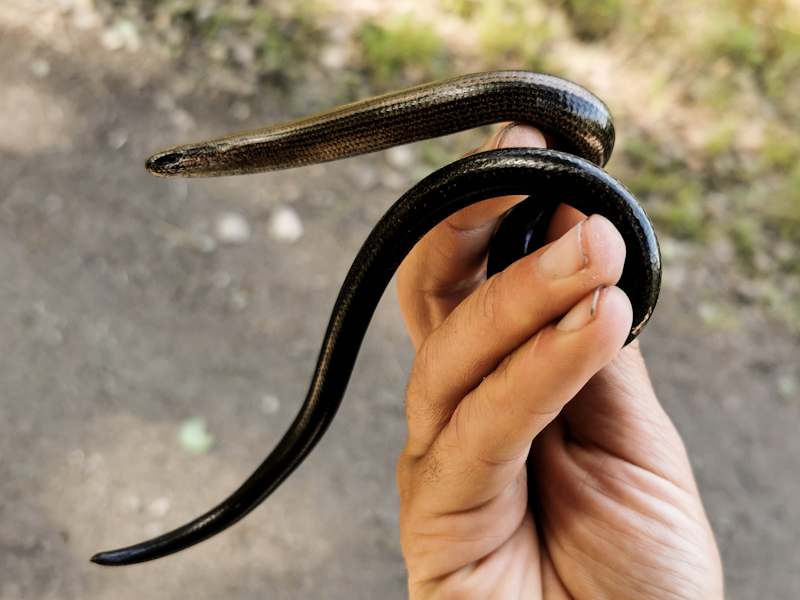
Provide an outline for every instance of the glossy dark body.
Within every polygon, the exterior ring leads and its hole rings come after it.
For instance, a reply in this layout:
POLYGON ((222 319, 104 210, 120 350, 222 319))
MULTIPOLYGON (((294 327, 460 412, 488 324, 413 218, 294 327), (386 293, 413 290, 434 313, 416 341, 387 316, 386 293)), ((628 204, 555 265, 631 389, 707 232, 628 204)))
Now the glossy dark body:
POLYGON ((652 226, 634 196, 600 168, 610 156, 614 138, 612 120, 604 104, 581 87, 557 78, 524 72, 499 72, 465 76, 392 94, 284 125, 195 145, 177 147, 152 156, 146 165, 153 173, 164 176, 208 176, 265 171, 342 158, 496 122, 515 120, 536 124, 558 142, 560 148, 584 157, 548 150, 506 149, 472 155, 437 171, 410 190, 380 220, 357 255, 336 301, 306 400, 291 427, 275 449, 249 479, 223 503, 187 525, 152 540, 134 546, 96 555, 92 561, 106 565, 131 564, 151 560, 180 550, 215 535, 250 512, 286 479, 315 446, 333 419, 344 394, 363 339, 378 301, 396 270, 413 246, 435 225, 458 210, 485 199, 510 194, 532 195, 515 213, 520 219, 507 218, 493 244, 490 268, 498 269, 541 246, 548 217, 558 202, 565 202, 588 214, 599 213, 610 219, 622 233, 628 251, 620 286, 629 296, 635 311, 629 342, 641 331, 655 307, 660 285, 660 256, 652 226))
POLYGON ((358 102, 309 117, 263 129, 229 136, 203 143, 178 146, 153 155, 147 161, 147 169, 157 175, 171 177, 190 177, 241 174, 283 169, 346 158, 416 141, 438 137, 502 121, 517 121, 535 124, 552 136, 560 150, 580 156, 602 167, 612 154, 615 136, 613 124, 608 108, 596 97, 580 86, 553 76, 519 71, 500 71, 463 76, 424 85, 358 102))

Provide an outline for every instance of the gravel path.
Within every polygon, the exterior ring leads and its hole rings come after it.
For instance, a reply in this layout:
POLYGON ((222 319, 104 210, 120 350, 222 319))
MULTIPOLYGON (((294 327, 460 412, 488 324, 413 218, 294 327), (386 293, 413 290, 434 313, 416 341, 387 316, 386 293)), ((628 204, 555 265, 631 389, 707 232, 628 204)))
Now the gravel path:
MULTIPOLYGON (((405 437, 403 393, 413 355, 391 289, 377 313, 339 417, 310 459, 266 504, 233 529, 189 551, 152 564, 107 570, 88 563, 90 554, 162 532, 193 517, 224 497, 256 466, 289 423, 304 396, 328 314, 352 258, 380 214, 411 184, 416 154, 379 155, 285 173, 199 181, 167 181, 149 177, 141 165, 147 154, 177 143, 287 119, 268 98, 244 111, 222 96, 187 84, 161 60, 142 54, 107 53, 92 41, 54 49, 18 24, 0 19, 0 428, 0 600, 91 598, 405 598, 404 568, 398 542, 394 464, 405 437), (204 418, 214 442, 208 452, 189 452, 176 441, 181 422, 204 418)), ((752 315, 733 330, 712 330, 702 325, 703 307, 728 272, 716 258, 679 250, 666 271, 663 300, 642 342, 658 392, 685 438, 724 557, 729 600, 800 598, 800 420, 798 339, 752 315)))

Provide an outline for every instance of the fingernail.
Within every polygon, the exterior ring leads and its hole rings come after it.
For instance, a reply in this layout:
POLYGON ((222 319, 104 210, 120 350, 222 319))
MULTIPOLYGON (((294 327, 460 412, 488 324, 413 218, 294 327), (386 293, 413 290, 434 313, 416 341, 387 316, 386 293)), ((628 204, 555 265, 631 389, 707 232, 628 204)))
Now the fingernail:
POLYGON ((539 257, 538 264, 539 269, 545 276, 555 279, 566 277, 582 269, 588 260, 583 250, 581 231, 585 220, 579 223, 555 242, 539 257))
POLYGON ((606 286, 602 285, 595 289, 589 306, 587 307, 585 302, 582 301, 572 308, 559 322, 556 326, 557 329, 564 331, 574 331, 591 322, 596 314, 598 301, 600 292, 606 286))
POLYGON ((509 133, 517 127, 517 123, 511 123, 500 131, 497 138, 497 148, 503 148, 507 137, 509 133))
POLYGON ((542 132, 535 128, 516 123, 510 123, 497 134, 496 148, 528 147, 541 148, 547 148, 546 140, 542 132))

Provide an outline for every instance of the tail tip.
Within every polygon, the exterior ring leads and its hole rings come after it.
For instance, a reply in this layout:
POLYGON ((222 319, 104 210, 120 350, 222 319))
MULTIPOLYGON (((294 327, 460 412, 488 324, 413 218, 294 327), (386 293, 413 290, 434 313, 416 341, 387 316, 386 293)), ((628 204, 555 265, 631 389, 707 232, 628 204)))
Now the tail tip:
POLYGON ((112 559, 113 553, 105 552, 100 552, 91 557, 90 560, 93 563, 104 566, 116 566, 122 564, 112 559))

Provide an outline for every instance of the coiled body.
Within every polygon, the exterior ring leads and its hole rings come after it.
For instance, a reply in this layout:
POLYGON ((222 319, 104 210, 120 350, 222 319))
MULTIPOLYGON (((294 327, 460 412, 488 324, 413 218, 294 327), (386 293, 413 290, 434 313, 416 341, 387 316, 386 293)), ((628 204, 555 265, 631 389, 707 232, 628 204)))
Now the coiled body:
POLYGON ((220 505, 183 527, 141 544, 93 556, 92 561, 106 565, 134 564, 167 555, 204 540, 239 520, 264 500, 302 462, 327 429, 340 404, 367 327, 382 294, 403 258, 432 227, 458 210, 485 199, 506 195, 532 195, 523 206, 509 214, 493 245, 489 267, 498 270, 541 245, 542 224, 560 201, 589 214, 599 213, 613 221, 626 241, 627 257, 620 285, 630 298, 635 314, 629 342, 641 331, 653 311, 660 287, 660 256, 651 224, 635 198, 601 168, 611 155, 615 135, 609 111, 601 101, 581 87, 556 77, 517 71, 506 71, 469 75, 394 93, 270 128, 166 150, 149 158, 146 167, 156 175, 179 177, 214 176, 282 169, 352 156, 501 121, 522 121, 538 126, 554 140, 560 150, 506 149, 472 155, 437 171, 410 190, 380 220, 357 255, 336 301, 306 400, 292 425, 274 450, 245 483, 220 505))

